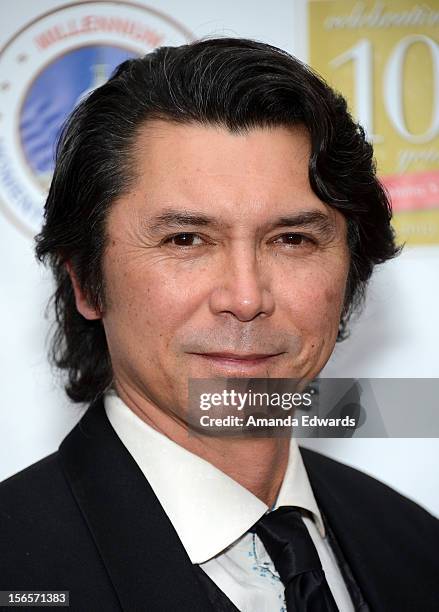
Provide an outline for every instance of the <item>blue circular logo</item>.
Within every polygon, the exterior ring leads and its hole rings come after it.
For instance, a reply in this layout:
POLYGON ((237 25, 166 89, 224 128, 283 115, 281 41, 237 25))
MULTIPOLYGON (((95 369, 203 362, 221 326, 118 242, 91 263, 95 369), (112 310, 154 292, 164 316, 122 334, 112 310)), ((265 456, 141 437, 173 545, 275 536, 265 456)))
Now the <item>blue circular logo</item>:
POLYGON ((97 87, 105 83, 118 65, 128 59, 144 55, 159 46, 184 44, 193 39, 191 33, 173 19, 154 9, 132 2, 112 2, 88 0, 74 3, 49 11, 14 34, 0 51, 0 210, 19 228, 32 235, 39 231, 42 222, 44 205, 53 172, 56 143, 63 125, 76 105, 97 87))
POLYGON ((115 68, 124 61, 137 56, 133 52, 112 46, 100 45, 79 48, 69 52, 58 58, 42 71, 33 82, 25 98, 20 115, 19 134, 26 161, 41 185, 46 188, 50 182, 53 173, 56 142, 63 124, 76 105, 96 88, 105 83, 115 68))

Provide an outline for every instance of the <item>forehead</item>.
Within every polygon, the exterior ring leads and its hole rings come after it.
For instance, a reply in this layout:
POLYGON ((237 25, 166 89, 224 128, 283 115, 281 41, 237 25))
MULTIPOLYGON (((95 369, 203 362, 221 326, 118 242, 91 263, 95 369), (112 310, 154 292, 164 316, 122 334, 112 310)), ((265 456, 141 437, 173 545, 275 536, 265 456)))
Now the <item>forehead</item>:
POLYGON ((219 175, 240 176, 244 173, 251 175, 260 175, 267 179, 285 178, 285 173, 307 183, 307 168, 310 151, 310 140, 307 130, 301 125, 294 126, 260 127, 237 133, 230 131, 224 127, 192 123, 188 124, 180 124, 159 120, 154 120, 148 122, 140 128, 135 148, 135 157, 142 170, 147 165, 156 176, 171 171, 178 174, 183 174, 188 171, 204 173, 206 175, 219 175))
POLYGON ((246 223, 262 221, 268 216, 309 209, 329 212, 327 206, 315 195, 310 186, 308 175, 310 148, 309 134, 303 126, 255 128, 239 133, 233 133, 223 127, 194 124, 178 124, 161 120, 155 120, 141 126, 134 149, 135 177, 134 193, 130 199, 131 208, 142 208, 142 214, 153 215, 170 208, 194 209, 204 213, 215 214, 231 223, 246 223))

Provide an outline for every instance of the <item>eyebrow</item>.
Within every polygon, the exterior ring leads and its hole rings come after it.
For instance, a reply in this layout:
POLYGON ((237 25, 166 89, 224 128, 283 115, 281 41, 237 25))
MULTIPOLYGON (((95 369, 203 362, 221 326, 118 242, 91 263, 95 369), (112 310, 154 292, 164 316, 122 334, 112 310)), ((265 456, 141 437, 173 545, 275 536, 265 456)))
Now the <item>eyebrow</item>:
MULTIPOLYGON (((188 227, 209 227, 215 229, 228 229, 232 226, 228 223, 206 214, 188 210, 175 210, 169 209, 160 214, 153 217, 145 222, 151 232, 157 232, 169 229, 176 229, 188 227)), ((323 233, 327 233, 335 229, 335 224, 333 219, 323 212, 318 210, 304 210, 276 218, 266 224, 271 229, 276 229, 282 227, 301 227, 318 231, 323 233)))

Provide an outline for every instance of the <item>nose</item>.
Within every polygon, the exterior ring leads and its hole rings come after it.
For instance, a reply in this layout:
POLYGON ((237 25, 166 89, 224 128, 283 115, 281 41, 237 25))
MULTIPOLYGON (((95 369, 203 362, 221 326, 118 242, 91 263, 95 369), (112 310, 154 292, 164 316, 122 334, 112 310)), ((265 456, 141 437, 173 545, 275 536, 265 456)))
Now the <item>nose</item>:
POLYGON ((258 259, 254 249, 248 248, 237 248, 229 254, 224 262, 223 273, 219 276, 214 288, 210 295, 210 309, 215 314, 230 314, 243 322, 250 321, 259 315, 264 316, 269 316, 274 312, 275 304, 273 296, 268 285, 267 271, 262 270, 262 264, 258 259))

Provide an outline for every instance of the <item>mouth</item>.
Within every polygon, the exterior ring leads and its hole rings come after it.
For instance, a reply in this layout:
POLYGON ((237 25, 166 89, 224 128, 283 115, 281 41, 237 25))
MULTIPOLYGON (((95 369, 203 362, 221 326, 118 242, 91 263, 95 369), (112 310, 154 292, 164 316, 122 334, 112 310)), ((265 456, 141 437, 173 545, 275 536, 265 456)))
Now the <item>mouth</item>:
POLYGON ((223 353, 193 353, 215 367, 232 371, 251 372, 260 368, 265 367, 275 361, 276 358, 284 354, 283 352, 271 354, 254 353, 244 354, 229 353, 225 352, 223 353))

